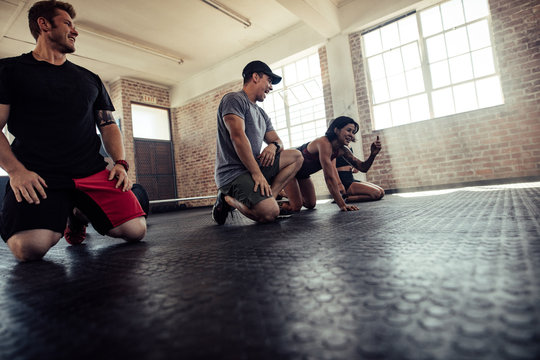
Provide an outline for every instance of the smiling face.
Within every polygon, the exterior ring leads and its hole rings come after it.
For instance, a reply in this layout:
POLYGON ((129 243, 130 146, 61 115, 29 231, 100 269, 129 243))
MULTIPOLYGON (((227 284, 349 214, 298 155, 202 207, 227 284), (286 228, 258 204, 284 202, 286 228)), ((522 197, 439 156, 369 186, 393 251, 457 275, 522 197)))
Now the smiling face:
POLYGON ((259 74, 255 73, 253 78, 255 82, 256 86, 256 90, 255 95, 256 101, 263 102, 266 97, 267 94, 273 89, 272 84, 272 78, 265 74, 259 74))
POLYGON ((61 10, 57 10, 57 15, 52 20, 51 29, 46 34, 51 45, 54 49, 62 53, 73 53, 75 50, 75 40, 78 35, 70 15, 65 11, 61 10))
POLYGON ((351 123, 346 125, 342 128, 341 129, 335 128, 334 131, 335 132, 337 136, 337 140, 340 145, 344 145, 349 146, 350 143, 354 141, 356 128, 354 124, 351 123))

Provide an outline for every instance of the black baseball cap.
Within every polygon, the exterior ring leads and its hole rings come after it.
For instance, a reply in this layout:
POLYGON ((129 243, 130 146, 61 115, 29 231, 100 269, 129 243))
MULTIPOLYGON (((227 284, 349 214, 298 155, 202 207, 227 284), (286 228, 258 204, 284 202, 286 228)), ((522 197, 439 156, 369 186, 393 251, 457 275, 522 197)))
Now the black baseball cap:
POLYGON ((242 71, 242 75, 244 79, 251 76, 254 73, 264 73, 270 77, 273 85, 277 84, 281 81, 282 77, 273 73, 268 65, 261 61, 256 60, 247 64, 242 71))

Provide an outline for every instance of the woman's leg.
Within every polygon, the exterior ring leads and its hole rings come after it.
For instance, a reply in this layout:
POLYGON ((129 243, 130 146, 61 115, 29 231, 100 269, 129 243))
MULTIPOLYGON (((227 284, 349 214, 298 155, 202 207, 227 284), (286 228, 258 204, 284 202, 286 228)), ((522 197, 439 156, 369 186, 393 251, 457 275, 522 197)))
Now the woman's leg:
POLYGON ((353 182, 347 190, 347 202, 359 202, 379 200, 383 198, 385 194, 384 189, 377 185, 367 182, 353 182))
POLYGON ((302 179, 298 180, 299 187, 301 192, 303 201, 302 205, 309 209, 313 209, 316 205, 316 195, 314 185, 311 179, 307 178, 308 179, 302 179))

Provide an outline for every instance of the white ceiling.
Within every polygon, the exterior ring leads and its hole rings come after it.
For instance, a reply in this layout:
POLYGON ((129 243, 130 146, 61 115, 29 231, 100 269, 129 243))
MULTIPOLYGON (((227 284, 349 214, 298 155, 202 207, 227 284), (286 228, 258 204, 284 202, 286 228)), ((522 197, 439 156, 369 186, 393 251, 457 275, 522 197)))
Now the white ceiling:
MULTIPOLYGON (((70 56, 70 60, 98 73, 106 83, 122 77, 146 81, 173 89, 184 84, 193 84, 200 75, 217 69, 212 86, 239 78, 242 65, 255 58, 271 63, 309 47, 321 45, 334 36, 363 28, 393 14, 408 10, 418 0, 217 0, 222 4, 249 19, 251 26, 246 27, 200 0, 70 0, 77 13, 75 20, 79 33, 76 44, 77 52, 70 56)), ((33 49, 34 41, 28 29, 27 12, 35 0, 0 0, 0 57, 15 56, 33 49)))

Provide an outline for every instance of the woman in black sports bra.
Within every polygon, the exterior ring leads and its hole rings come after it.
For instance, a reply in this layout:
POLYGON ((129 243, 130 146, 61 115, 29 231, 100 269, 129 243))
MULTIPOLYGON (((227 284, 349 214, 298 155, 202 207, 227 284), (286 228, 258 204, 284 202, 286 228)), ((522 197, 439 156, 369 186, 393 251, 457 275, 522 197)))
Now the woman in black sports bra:
POLYGON ((348 146, 355 138, 359 126, 351 117, 341 116, 332 121, 324 136, 318 138, 299 147, 298 150, 302 152, 304 159, 302 167, 297 173, 295 178, 289 181, 285 188, 285 192, 290 202, 281 205, 285 210, 300 211, 302 206, 310 209, 316 206, 316 198, 315 189, 310 175, 322 169, 327 186, 331 194, 341 211, 353 211, 360 210, 355 206, 346 204, 342 196, 341 191, 345 192, 339 178, 335 163, 336 158, 342 156, 357 169, 364 172, 368 170, 377 154, 380 150, 380 146, 375 149, 372 144, 372 152, 369 158, 364 162, 354 157, 348 146))

